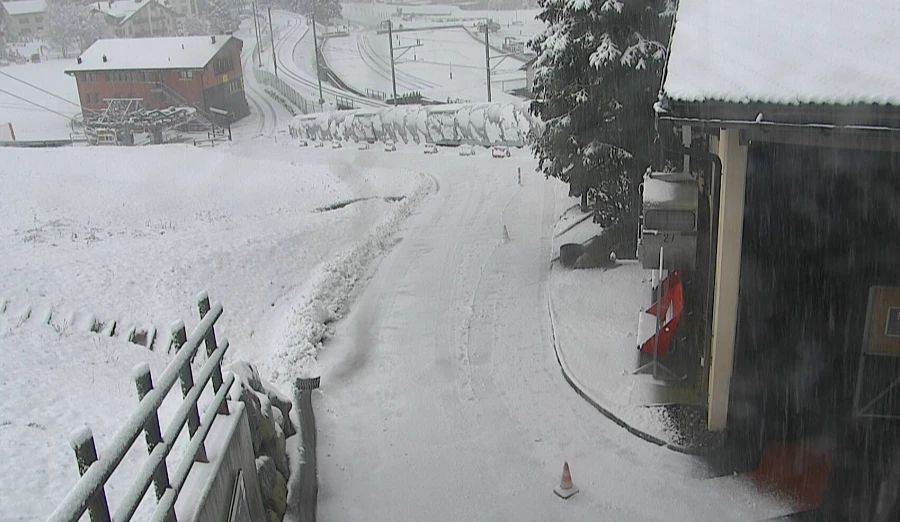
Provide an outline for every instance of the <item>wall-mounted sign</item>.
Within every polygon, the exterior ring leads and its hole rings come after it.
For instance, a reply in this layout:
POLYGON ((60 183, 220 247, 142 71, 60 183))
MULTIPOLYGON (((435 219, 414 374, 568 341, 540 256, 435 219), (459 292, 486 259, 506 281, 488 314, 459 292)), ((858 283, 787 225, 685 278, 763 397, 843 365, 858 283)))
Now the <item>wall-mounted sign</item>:
POLYGON ((244 479, 242 470, 238 470, 233 491, 229 520, 229 522, 253 522, 250 515, 250 509, 247 500, 244 479))
POLYGON ((900 287, 875 286, 870 289, 866 329, 866 340, 864 348, 865 352, 873 355, 900 356, 900 287))
POLYGON ((885 335, 888 337, 900 337, 900 307, 889 307, 888 314, 887 323, 885 327, 885 335))

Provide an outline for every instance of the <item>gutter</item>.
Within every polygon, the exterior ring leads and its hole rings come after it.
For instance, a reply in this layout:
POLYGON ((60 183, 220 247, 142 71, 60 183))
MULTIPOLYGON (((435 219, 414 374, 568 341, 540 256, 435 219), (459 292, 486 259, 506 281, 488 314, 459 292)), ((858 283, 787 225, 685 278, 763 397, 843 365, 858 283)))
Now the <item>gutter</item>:
POLYGON ((760 112, 756 120, 746 120, 724 119, 692 117, 668 115, 662 115, 658 113, 657 120, 679 125, 687 125, 711 128, 718 128, 759 129, 763 130, 770 129, 817 130, 826 132, 843 131, 861 132, 900 133, 900 127, 855 124, 847 125, 840 125, 821 122, 807 123, 794 123, 762 120, 763 114, 760 112))

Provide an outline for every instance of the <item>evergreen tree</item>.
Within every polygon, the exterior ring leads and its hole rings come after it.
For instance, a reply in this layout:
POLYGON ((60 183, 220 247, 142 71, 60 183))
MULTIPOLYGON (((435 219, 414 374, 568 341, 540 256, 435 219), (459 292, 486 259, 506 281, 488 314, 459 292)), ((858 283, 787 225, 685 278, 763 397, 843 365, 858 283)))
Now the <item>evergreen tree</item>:
POLYGON ((545 129, 533 144, 542 172, 570 183, 570 195, 581 197, 584 206, 591 197, 597 202, 596 220, 605 226, 623 222, 636 223, 636 188, 654 156, 655 136, 653 105, 657 97, 674 7, 673 0, 539 0, 543 12, 537 17, 547 24, 546 30, 534 38, 530 45, 537 54, 534 89, 535 97, 530 109, 546 123, 545 129))
MULTIPOLYGON (((240 25, 243 6, 242 0, 202 0, 199 6, 199 10, 202 18, 207 24, 208 31, 212 34, 220 34, 231 33, 237 30, 240 25)), ((203 26, 191 23, 191 26, 186 26, 184 30, 197 30, 203 26)))
POLYGON ((181 36, 194 36, 207 35, 211 34, 210 25, 208 21, 202 18, 190 16, 186 16, 178 20, 178 34, 181 36))
POLYGON ((309 17, 312 16, 314 9, 317 22, 326 23, 332 20, 341 18, 342 8, 339 0, 282 0, 282 3, 286 9, 309 17))
POLYGON ((45 36, 49 42, 62 50, 65 57, 69 49, 75 47, 80 51, 84 51, 107 31, 107 27, 102 15, 91 10, 91 8, 76 0, 55 0, 48 3, 47 8, 47 24, 45 36))

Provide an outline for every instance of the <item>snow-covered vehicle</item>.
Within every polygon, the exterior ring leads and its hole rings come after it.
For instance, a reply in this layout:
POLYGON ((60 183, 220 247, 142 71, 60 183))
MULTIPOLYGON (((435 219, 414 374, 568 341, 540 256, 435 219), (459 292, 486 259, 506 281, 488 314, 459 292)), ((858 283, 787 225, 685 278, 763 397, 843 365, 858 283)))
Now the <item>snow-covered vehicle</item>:
POLYGON ((462 156, 474 156, 475 154, 475 150, 473 146, 471 145, 465 144, 460 146, 459 151, 459 155, 462 156))
POLYGON ((436 154, 438 153, 438 149, 436 145, 434 144, 427 144, 424 149, 424 153, 427 154, 436 154))
POLYGON ((396 146, 394 142, 389 140, 385 142, 384 146, 384 150, 387 152, 392 152, 397 150, 396 146))
POLYGON ((342 145, 340 141, 336 140, 335 140, 331 142, 331 148, 333 149, 337 149, 342 148, 342 145))
POLYGON ((367 142, 363 142, 358 146, 358 150, 369 150, 370 148, 370 144, 367 142))
POLYGON ((508 147, 504 146, 493 146, 491 152, 492 158, 502 158, 506 157, 507 159, 511 155, 508 147))
POLYGON ((314 148, 323 148, 324 146, 324 142, 320 141, 316 141, 314 144, 314 148))

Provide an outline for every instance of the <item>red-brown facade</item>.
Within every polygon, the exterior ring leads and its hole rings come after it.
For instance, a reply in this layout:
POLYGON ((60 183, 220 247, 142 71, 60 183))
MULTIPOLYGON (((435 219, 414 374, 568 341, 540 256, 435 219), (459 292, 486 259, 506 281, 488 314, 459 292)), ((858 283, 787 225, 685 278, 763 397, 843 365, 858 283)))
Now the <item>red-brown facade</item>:
POLYGON ((211 107, 231 112, 235 121, 249 114, 249 108, 245 97, 241 61, 242 41, 232 38, 202 69, 130 69, 126 70, 74 71, 83 114, 86 119, 107 107, 107 100, 111 98, 140 98, 144 108, 158 109, 187 104, 208 113, 211 107))

